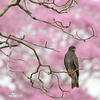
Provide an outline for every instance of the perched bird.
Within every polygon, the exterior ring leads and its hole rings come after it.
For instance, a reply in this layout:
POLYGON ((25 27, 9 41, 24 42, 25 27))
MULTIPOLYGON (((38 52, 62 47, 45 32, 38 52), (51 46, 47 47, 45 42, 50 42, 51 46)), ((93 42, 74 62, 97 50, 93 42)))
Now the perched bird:
POLYGON ((68 73, 68 74, 71 78, 71 86, 72 88, 77 87, 79 87, 78 78, 79 80, 79 68, 78 59, 75 53, 76 48, 74 47, 76 46, 70 46, 66 54, 65 55, 64 60, 64 64, 68 73))

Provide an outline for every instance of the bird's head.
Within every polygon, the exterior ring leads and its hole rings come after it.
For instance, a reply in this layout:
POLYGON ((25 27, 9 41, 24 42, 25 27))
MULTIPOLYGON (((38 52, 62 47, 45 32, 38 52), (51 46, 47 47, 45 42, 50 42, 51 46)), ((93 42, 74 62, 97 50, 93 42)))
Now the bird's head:
POLYGON ((76 48, 76 47, 72 45, 72 46, 69 47, 69 51, 75 52, 76 48))

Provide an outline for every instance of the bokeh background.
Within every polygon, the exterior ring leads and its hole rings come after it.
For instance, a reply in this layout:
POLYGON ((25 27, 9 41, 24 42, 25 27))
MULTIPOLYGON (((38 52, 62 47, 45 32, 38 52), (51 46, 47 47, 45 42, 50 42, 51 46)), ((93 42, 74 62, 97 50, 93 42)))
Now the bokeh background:
MULTIPOLYGON (((92 33, 91 26, 92 26, 95 32, 96 37, 92 37, 92 38, 87 40, 86 42, 74 39, 74 38, 64 33, 60 30, 50 25, 39 22, 32 19, 23 11, 18 7, 11 7, 4 15, 0 17, 0 32, 1 32, 6 35, 10 35, 11 34, 16 36, 21 37, 24 35, 26 40, 37 44, 43 45, 47 42, 48 47, 52 47, 61 52, 58 52, 51 50, 34 46, 32 47, 36 49, 36 50, 42 62, 42 63, 51 65, 52 69, 56 71, 65 71, 64 62, 64 56, 67 51, 68 47, 71 45, 75 45, 77 49, 76 48, 76 53, 79 59, 80 71, 80 79, 79 77, 80 88, 78 89, 70 89, 70 79, 68 75, 66 73, 58 74, 62 88, 63 88, 69 91, 70 92, 65 93, 65 94, 64 98, 52 98, 46 95, 38 89, 32 88, 30 83, 28 79, 22 74, 17 72, 8 72, 8 59, 1 51, 0 54, 0 100, 100 100, 100 0, 78 0, 77 2, 78 4, 74 7, 67 13, 62 14, 58 14, 55 12, 51 10, 38 5, 33 4, 26 0, 28 9, 32 12, 33 16, 37 17, 44 20, 51 21, 55 18, 57 20, 61 21, 64 25, 68 25, 69 21, 71 21, 71 26, 68 30, 71 34, 75 34, 77 32, 81 38, 87 38, 92 35, 92 33)), ((37 69, 37 62, 35 56, 31 50, 22 45, 20 45, 17 47, 12 49, 12 53, 11 58, 16 58, 17 60, 14 60, 10 59, 9 67, 13 69, 14 70, 21 70, 25 71, 28 75, 37 69)), ((41 77, 46 87, 49 87, 53 82, 54 86, 50 89, 50 95, 56 96, 60 96, 61 94, 58 87, 57 86, 57 82, 55 77, 53 78, 49 75, 45 73, 42 73, 41 77)), ((9 0, 0 0, 0 12, 6 6, 9 0)), ((10 50, 8 47, 7 49, 3 49, 3 51, 7 54, 9 54, 10 50)), ((37 81, 37 75, 36 75, 32 78, 37 81)), ((59 3, 63 3, 62 4, 67 0, 63 0, 59 3)), ((0 37, 0 41, 4 39, 0 37)), ((48 71, 47 67, 44 71, 48 71)), ((37 87, 41 86, 37 84, 37 87)), ((5 44, 1 45, 0 46, 1 47, 5 44)))

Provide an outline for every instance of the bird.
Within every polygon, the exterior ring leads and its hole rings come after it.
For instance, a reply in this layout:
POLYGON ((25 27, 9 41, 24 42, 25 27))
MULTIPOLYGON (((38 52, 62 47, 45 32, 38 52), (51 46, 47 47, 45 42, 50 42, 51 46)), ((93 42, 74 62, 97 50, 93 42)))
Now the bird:
POLYGON ((78 83, 79 77, 79 67, 78 58, 75 53, 76 47, 72 45, 72 46, 69 47, 67 52, 64 57, 64 64, 68 74, 71 78, 71 88, 77 87, 78 89, 79 87, 79 81, 78 83))

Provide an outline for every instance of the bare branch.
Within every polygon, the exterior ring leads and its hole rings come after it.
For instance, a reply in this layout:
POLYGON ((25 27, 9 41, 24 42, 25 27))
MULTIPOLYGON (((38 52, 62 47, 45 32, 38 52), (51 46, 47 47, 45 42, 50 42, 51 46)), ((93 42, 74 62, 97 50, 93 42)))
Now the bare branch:
MULTIPOLYGON (((6 46, 4 46, 0 47, 0 49, 8 48, 10 46, 8 45, 6 46)), ((19 45, 9 45, 12 47, 17 47, 19 45)))
MULTIPOLYGON (((85 39, 82 38, 78 36, 77 37, 72 34, 69 33, 71 32, 67 32, 66 29, 68 29, 70 27, 71 23, 70 21, 69 24, 70 25, 63 25, 63 23, 59 21, 55 21, 55 19, 53 19, 53 22, 51 22, 39 19, 33 16, 30 12, 31 11, 29 11, 24 8, 22 7, 24 6, 19 5, 19 7, 23 10, 34 20, 48 24, 61 30, 66 34, 68 34, 68 35, 73 37, 74 39, 82 41, 85 41, 92 38, 92 37, 96 37, 94 33, 94 31, 92 27, 93 34, 89 37, 85 39)), ((76 34, 77 36, 77 33, 76 34)))
MULTIPOLYGON (((17 39, 22 40, 22 41, 35 46, 48 49, 51 50, 58 52, 61 52, 53 48, 47 46, 47 44, 46 45, 44 46, 34 43, 31 42, 24 39, 25 37, 25 35, 21 38, 16 37, 12 35, 10 36, 13 37, 17 39)), ((46 44, 47 42, 46 40, 46 44)))
POLYGON ((58 5, 54 2, 56 1, 54 0, 50 2, 44 1, 42 2, 38 0, 39 1, 29 0, 31 3, 36 4, 37 4, 44 7, 52 10, 60 14, 65 13, 67 13, 70 8, 72 8, 74 3, 76 3, 76 1, 74 0, 69 0, 64 3, 65 4, 58 5), (60 10, 56 9, 56 8, 52 7, 53 4, 55 7, 58 7, 62 9, 60 10))
MULTIPOLYGON (((76 32, 77 37, 73 35, 66 31, 66 29, 70 27, 71 23, 70 21, 69 24, 70 25, 63 25, 63 23, 59 21, 55 21, 55 19, 53 19, 53 22, 50 22, 45 20, 39 19, 33 16, 31 12, 27 9, 25 0, 24 1, 24 3, 25 7, 23 7, 20 3, 21 0, 11 0, 8 4, 0 14, 0 16, 3 16, 4 12, 5 14, 6 12, 10 7, 18 5, 16 6, 18 6, 25 12, 34 20, 48 24, 61 30, 65 33, 71 36, 75 39, 83 41, 85 41, 92 38, 93 37, 95 37, 93 28, 92 27, 93 34, 89 37, 85 39, 81 38, 76 32)), ((55 0, 51 1, 53 2, 46 1, 42 2, 38 0, 37 1, 31 0, 29 0, 31 3, 40 5, 41 7, 41 5, 49 9, 51 9, 57 12, 58 13, 62 13, 67 11, 67 9, 70 9, 73 5, 73 3, 76 3, 77 4, 76 0, 68 0, 65 4, 61 5, 57 5, 55 2, 55 0), (53 7, 49 6, 50 5, 52 4, 58 7, 65 7, 63 9, 59 11, 53 7)), ((52 50, 56 51, 56 50, 52 48, 48 48, 48 49, 52 49, 52 50)), ((44 48, 46 48, 45 46, 44 48)))
POLYGON ((77 40, 81 40, 85 42, 93 37, 97 37, 95 34, 94 30, 92 26, 89 27, 92 29, 92 35, 89 37, 84 39, 82 38, 76 33, 77 37, 77 40))
POLYGON ((0 12, 0 17, 4 15, 10 7, 15 6, 19 4, 21 0, 10 0, 3 10, 0 12))

